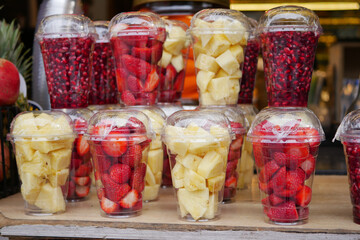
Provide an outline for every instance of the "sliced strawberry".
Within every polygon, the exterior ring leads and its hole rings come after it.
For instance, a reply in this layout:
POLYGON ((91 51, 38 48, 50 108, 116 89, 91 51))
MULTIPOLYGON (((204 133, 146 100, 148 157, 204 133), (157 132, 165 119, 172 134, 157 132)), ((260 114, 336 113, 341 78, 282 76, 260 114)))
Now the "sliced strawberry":
POLYGON ((101 200, 104 196, 105 198, 105 190, 102 186, 101 188, 98 188, 97 191, 97 195, 99 200, 101 200))
POLYGON ((122 184, 118 184, 112 180, 112 179, 108 174, 104 174, 102 177, 102 182, 105 188, 105 191, 106 197, 113 201, 117 202, 131 190, 131 187, 126 183, 122 184))
POLYGON ((277 207, 272 207, 268 208, 268 212, 267 214, 270 219, 270 220, 278 222, 285 222, 285 223, 289 222, 293 222, 299 219, 298 214, 296 208, 295 203, 291 201, 288 201, 276 206, 277 207))
POLYGON ((144 48, 138 47, 133 47, 131 53, 132 56, 142 59, 150 63, 156 64, 160 59, 162 55, 162 44, 159 42, 157 42, 154 46, 150 47, 142 47, 144 48))
POLYGON ((308 155, 310 156, 300 165, 301 169, 305 172, 306 178, 307 179, 314 173, 315 169, 315 159, 312 155, 308 155))
POLYGON ((241 150, 239 149, 237 150, 230 150, 228 156, 228 161, 232 161, 240 159, 241 155, 241 150))
POLYGON ((295 197, 295 201, 296 205, 304 207, 308 205, 309 204, 311 200, 312 192, 311 188, 305 185, 304 185, 302 189, 297 193, 295 197))
POLYGON ((285 153, 281 152, 274 152, 273 155, 273 160, 280 166, 284 166, 286 165, 288 156, 285 153))
POLYGON ((241 138, 237 138, 239 139, 236 139, 232 141, 230 146, 230 150, 235 151, 239 150, 240 152, 241 150, 242 145, 243 143, 243 139, 241 138))
POLYGON ((259 176, 259 181, 263 182, 267 182, 275 173, 279 168, 279 167, 275 161, 268 161, 261 170, 259 176))
POLYGON ((128 71, 124 68, 118 68, 116 69, 116 73, 117 87, 119 92, 123 92, 126 88, 126 81, 129 75, 128 71))
POLYGON ((110 156, 114 157, 118 157, 125 153, 127 149, 127 143, 128 145, 127 139, 126 139, 118 134, 117 132, 113 131, 111 131, 101 143, 102 149, 103 147, 104 152, 110 156))
POLYGON ((265 159, 262 152, 262 147, 260 143, 253 143, 253 150, 254 158, 256 165, 258 168, 262 168, 263 167, 265 163, 265 159))
POLYGON ((238 187, 237 186, 237 179, 233 176, 229 177, 231 178, 226 179, 225 183, 225 187, 234 188, 238 187))
POLYGON ((86 121, 87 120, 85 120, 81 118, 77 118, 75 121, 74 125, 74 129, 77 131, 81 131, 86 130, 88 125, 86 121))
POLYGON ((273 189, 268 185, 270 184, 259 182, 259 189, 263 192, 267 194, 271 194, 273 191, 273 189))
POLYGON ((104 197, 100 200, 100 204, 101 208, 105 213, 109 214, 117 212, 119 209, 119 205, 115 202, 112 201, 105 197, 104 197))
POLYGON ((91 178, 88 176, 84 176, 86 177, 73 177, 74 182, 78 185, 81 186, 86 186, 90 184, 91 182, 91 178))
POLYGON ((157 92, 153 91, 155 92, 139 92, 134 94, 134 95, 136 99, 136 104, 139 105, 154 105, 156 103, 157 97, 157 92))
POLYGON ((270 194, 270 195, 263 199, 262 198, 262 203, 263 205, 272 206, 276 206, 284 202, 284 199, 279 197, 274 194, 270 194))
POLYGON ((169 64, 166 68, 165 80, 165 84, 170 85, 168 86, 172 86, 173 83, 176 76, 177 72, 176 70, 172 64, 169 64))
POLYGON ((89 176, 90 172, 91 174, 92 169, 91 162, 86 162, 88 163, 85 163, 79 166, 79 167, 75 172, 75 177, 82 177, 89 176))
POLYGON ((126 81, 127 85, 127 89, 133 92, 139 92, 143 90, 143 87, 141 82, 140 79, 139 79, 134 76, 130 74, 127 79, 126 81))
POLYGON ((70 169, 75 169, 75 170, 79 168, 79 167, 82 163, 82 159, 72 157, 70 167, 70 169))
POLYGON ((142 157, 142 149, 140 145, 133 145, 129 147, 127 151, 122 157, 121 162, 133 168, 137 166, 141 163, 142 157))
POLYGON ((304 184, 305 178, 305 173, 299 168, 294 171, 287 171, 286 178, 286 184, 283 189, 281 189, 277 186, 275 191, 274 189, 275 194, 281 197, 291 198, 295 196, 297 192, 301 190, 304 184))
POLYGON ((127 71, 138 78, 142 79, 146 79, 146 78, 150 72, 151 72, 152 68, 151 64, 142 59, 136 58, 130 55, 122 55, 121 57, 121 61, 125 67, 127 71))
POLYGON ((139 196, 138 192, 134 189, 129 192, 128 192, 126 196, 121 199, 119 203, 121 207, 129 209, 135 206, 139 200, 139 196))
POLYGON ((158 87, 160 80, 159 76, 156 70, 157 69, 153 69, 148 75, 145 82, 144 89, 145 92, 150 92, 154 91, 158 87))
POLYGON ((186 71, 182 70, 177 74, 173 88, 174 90, 178 91, 182 91, 185 77, 185 72, 186 71))
POLYGON ((119 183, 119 184, 128 182, 129 178, 130 180, 131 173, 131 169, 128 165, 124 164, 115 164, 110 167, 109 172, 110 177, 114 182, 119 183))
POLYGON ((76 146, 77 152, 81 157, 88 153, 90 149, 90 146, 88 142, 83 136, 84 135, 79 135, 77 140, 76 142, 76 146))
POLYGON ((146 133, 146 128, 143 122, 138 119, 134 117, 130 117, 127 122, 125 126, 129 129, 131 133, 137 133, 142 134, 146 133))
POLYGON ((107 134, 109 130, 108 130, 110 126, 109 126, 106 124, 101 124, 97 125, 92 128, 92 133, 90 134, 97 136, 103 136, 107 135, 107 134))
POLYGON ((142 192, 144 188, 145 184, 144 182, 146 171, 146 164, 142 163, 136 168, 135 167, 133 174, 130 179, 130 185, 131 187, 139 192, 142 192))
POLYGON ((118 37, 113 37, 112 39, 111 37, 111 42, 112 46, 116 53, 120 55, 124 54, 128 54, 130 51, 130 49, 128 45, 118 37))
POLYGON ((320 135, 318 131, 314 128, 312 128, 308 127, 310 128, 305 128, 303 129, 305 136, 307 136, 309 138, 309 142, 310 148, 317 148, 320 144, 320 135))
POLYGON ((285 188, 287 181, 286 183, 287 171, 285 166, 283 167, 281 167, 274 175, 268 183, 270 188, 274 190, 274 192, 277 192, 282 190, 285 188))
POLYGON ((232 176, 233 176, 233 175, 236 170, 237 164, 238 164, 238 160, 236 158, 236 160, 228 162, 227 164, 226 173, 226 178, 228 178, 232 176))
POLYGON ((301 143, 297 144, 296 143, 294 144, 287 144, 287 146, 285 148, 285 152, 288 156, 288 159, 286 164, 288 168, 293 169, 295 169, 300 166, 302 162, 304 162, 309 155, 309 149, 308 147, 309 145, 305 143, 301 143))
POLYGON ((90 186, 83 186, 77 185, 75 191, 75 192, 77 196, 77 197, 82 198, 86 197, 88 195, 90 190, 90 186))
POLYGON ((125 104, 131 106, 136 104, 136 100, 134 96, 131 92, 126 90, 121 93, 121 101, 125 104))

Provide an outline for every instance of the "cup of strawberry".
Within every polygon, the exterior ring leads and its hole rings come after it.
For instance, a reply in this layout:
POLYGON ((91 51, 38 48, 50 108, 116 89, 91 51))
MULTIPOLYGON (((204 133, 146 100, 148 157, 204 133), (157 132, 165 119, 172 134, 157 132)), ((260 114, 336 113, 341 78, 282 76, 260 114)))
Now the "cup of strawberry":
POLYGON ((309 215, 309 204, 311 200, 312 192, 312 185, 315 168, 315 163, 318 153, 318 148, 321 142, 325 137, 320 122, 311 110, 304 108, 268 108, 259 112, 252 124, 247 136, 253 145, 253 150, 258 176, 261 200, 267 221, 271 223, 285 225, 290 225, 306 223, 309 215))
POLYGON ((152 105, 156 103, 160 78, 160 70, 158 64, 162 56, 163 46, 166 36, 164 21, 157 14, 146 12, 128 12, 126 13, 121 13, 113 17, 109 25, 109 29, 110 39, 116 64, 116 73, 117 85, 120 96, 121 102, 127 105, 152 105))
POLYGON ((347 164, 347 168, 349 183, 349 187, 351 200, 353 207, 353 221, 358 224, 360 224, 360 153, 359 124, 360 126, 359 118, 360 110, 355 110, 346 115, 339 127, 334 138, 342 142, 345 156, 347 164))
POLYGON ((88 130, 86 136, 88 140, 95 169, 95 178, 98 196, 103 216, 112 217, 127 217, 140 214, 142 207, 142 195, 145 185, 145 178, 149 145, 153 137, 150 121, 147 116, 138 110, 111 110, 101 111, 97 113, 90 119, 88 130))

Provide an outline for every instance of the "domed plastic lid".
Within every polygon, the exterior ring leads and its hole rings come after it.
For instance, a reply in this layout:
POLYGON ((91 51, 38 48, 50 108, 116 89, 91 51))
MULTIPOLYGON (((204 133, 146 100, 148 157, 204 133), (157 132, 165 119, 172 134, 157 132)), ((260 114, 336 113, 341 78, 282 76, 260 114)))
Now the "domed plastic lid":
POLYGON ((259 111, 251 104, 238 104, 237 106, 243 111, 244 115, 247 120, 249 124, 249 128, 252 123, 255 117, 259 111))
POLYGON ((74 130, 79 134, 83 134, 86 133, 88 127, 88 123, 93 114, 94 113, 90 110, 86 108, 81 108, 83 109, 61 109, 61 111, 62 111, 68 115, 71 119, 73 123, 74 130))
POLYGON ((249 17, 247 18, 249 22, 250 32, 249 39, 253 39, 257 37, 256 32, 257 26, 258 28, 258 22, 254 19, 249 17))
POLYGON ((66 114, 60 111, 56 111, 36 111, 32 112, 30 111, 19 113, 13 120, 10 127, 10 133, 8 136, 8 140, 16 141, 25 138, 29 138, 33 141, 51 141, 64 139, 75 138, 76 134, 73 130, 73 126, 71 118, 66 114))
POLYGON ((101 111, 95 114, 90 118, 88 127, 86 135, 87 139, 95 141, 100 141, 107 140, 106 138, 110 133, 112 138, 122 139, 132 137, 138 137, 136 142, 142 141, 146 141, 147 138, 154 139, 154 133, 149 118, 143 113, 139 111, 130 109, 122 109, 120 110, 107 110, 101 111))
POLYGON ((109 21, 94 21, 94 24, 97 35, 98 33, 98 38, 97 42, 109 42, 109 38, 108 29, 109 21))
POLYGON ((333 141, 336 139, 336 140, 344 142, 360 142, 360 109, 351 112, 346 115, 338 128, 334 138, 333 141))
POLYGON ((322 32, 322 28, 320 24, 318 16, 311 10, 303 7, 290 5, 288 6, 283 6, 274 8, 269 10, 260 18, 259 22, 258 33, 272 31, 312 31, 320 33, 322 32))
POLYGON ((325 135, 319 120, 313 112, 306 108, 266 108, 257 114, 248 132, 248 139, 253 142, 274 143, 299 143, 303 142, 310 143, 316 143, 325 140, 325 135))
POLYGON ((58 15, 53 15, 45 17, 40 23, 36 36, 38 40, 42 40, 44 38, 51 38, 72 37, 83 37, 92 36, 96 39, 98 37, 96 33, 95 27, 93 23, 89 18, 82 15, 70 14, 56 14, 58 15))
POLYGON ((155 106, 130 106, 125 109, 132 109, 137 110, 143 113, 150 119, 153 130, 158 134, 160 134, 162 131, 165 124, 166 115, 165 114, 161 109, 155 106))
POLYGON ((109 30, 110 38, 114 36, 129 36, 133 35, 137 36, 141 35, 152 36, 156 40, 164 42, 166 37, 165 24, 163 20, 156 14, 149 12, 126 12, 124 13, 120 13, 113 17, 109 25, 109 30))
MULTIPOLYGON (((193 16, 191 21, 190 32, 194 34, 199 33, 205 32, 220 33, 229 32, 234 34, 238 34, 243 33, 251 31, 250 30, 249 22, 244 14, 240 12, 235 10, 225 9, 205 9, 200 11, 193 16)), ((248 37, 248 33, 246 33, 247 37, 248 37)))

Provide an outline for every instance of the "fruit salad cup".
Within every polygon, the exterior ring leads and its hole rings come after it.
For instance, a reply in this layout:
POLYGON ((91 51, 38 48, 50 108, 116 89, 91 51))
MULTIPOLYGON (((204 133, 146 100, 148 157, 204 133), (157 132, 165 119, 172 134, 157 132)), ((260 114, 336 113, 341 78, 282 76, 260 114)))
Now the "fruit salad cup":
POLYGON ((249 34, 249 27, 247 17, 238 11, 225 9, 206 9, 195 14, 191 21, 191 25, 189 32, 192 38, 194 57, 196 72, 196 79, 199 96, 200 105, 217 105, 236 104, 238 100, 244 55, 246 45, 249 34))
POLYGON ((359 119, 360 110, 355 110, 346 115, 338 129, 335 138, 342 142, 347 165, 347 171, 348 175, 349 183, 350 196, 353 207, 353 221, 358 224, 360 224, 360 160, 360 139, 359 128, 360 124, 359 119))
POLYGON ((325 137, 320 122, 313 112, 305 108, 268 108, 259 112, 253 122, 248 134, 248 138, 252 142, 258 176, 261 200, 267 221, 271 223, 283 225, 293 225, 306 223, 309 215, 309 205, 312 195, 312 185, 315 168, 315 164, 320 143, 325 137))
POLYGON ((113 56, 108 34, 108 22, 104 21, 95 21, 94 23, 96 31, 99 37, 94 46, 93 57, 92 73, 91 77, 89 99, 89 105, 95 105, 114 104, 118 103, 118 95, 114 62, 113 56))
POLYGON ((308 94, 312 77, 313 68, 317 43, 322 30, 317 15, 312 11, 303 7, 293 6, 284 6, 271 9, 262 16, 259 22, 258 31, 260 39, 264 64, 264 70, 268 102, 269 106, 282 107, 307 107, 308 94))
POLYGON ((86 133, 88 125, 89 120, 93 114, 91 111, 86 108, 81 109, 62 109, 62 111, 69 115, 72 120, 75 132, 77 133, 77 138, 75 139, 74 146, 71 157, 70 170, 68 185, 67 201, 74 202, 85 200, 88 195, 90 191, 90 187, 92 182, 91 176, 93 171, 93 167, 91 161, 90 147, 87 141, 83 135, 86 133))
POLYGON ((158 102, 174 102, 178 101, 181 97, 182 92, 184 83, 186 66, 189 49, 190 41, 186 34, 188 27, 186 24, 180 21, 172 20, 165 20, 167 36, 166 40, 164 43, 164 48, 161 59, 159 63, 161 68, 159 89, 159 93, 158 102))
POLYGON ((223 198, 227 158, 232 137, 230 124, 225 115, 219 112, 198 110, 199 111, 189 111, 183 110, 172 114, 167 120, 163 136, 163 140, 167 147, 170 161, 172 180, 178 205, 178 212, 181 219, 192 221, 203 221, 217 218, 220 214, 220 204, 223 198))
POLYGON ((158 87, 160 82, 160 67, 157 65, 162 57, 163 46, 166 36, 165 25, 163 20, 157 14, 146 12, 129 12, 125 13, 121 13, 113 17, 109 25, 109 29, 110 39, 116 64, 116 71, 117 85, 120 96, 121 102, 127 105, 152 105, 156 103, 158 91, 158 87))
POLYGON ((243 67, 243 71, 238 100, 238 104, 252 104, 253 92, 255 83, 255 79, 257 70, 258 57, 260 49, 260 43, 256 35, 255 36, 255 32, 257 25, 257 21, 251 18, 248 18, 251 31, 247 44, 245 54, 243 67))
POLYGON ((45 71, 51 106, 52 109, 65 108, 83 108, 88 106, 88 97, 90 89, 90 85, 92 62, 92 54, 95 41, 97 37, 94 25, 90 19, 82 15, 70 14, 60 14, 46 17, 42 20, 36 33, 36 37, 40 45, 43 58, 45 71))
POLYGON ((17 115, 11 123, 11 131, 7 138, 13 143, 19 175, 21 182, 21 193, 25 202, 25 213, 32 215, 49 215, 64 212, 66 208, 67 183, 73 145, 76 135, 73 130, 71 119, 65 113, 58 111, 37 111, 35 112, 24 112, 17 115))
POLYGON ((150 121, 146 115, 138 111, 126 109, 128 110, 111 110, 101 111, 93 115, 89 122, 88 130, 86 136, 90 145, 90 149, 95 169, 95 179, 99 201, 103 216, 112 217, 125 217, 134 216, 140 214, 142 209, 143 192, 145 185, 145 175, 147 171, 147 161, 149 145, 153 137, 150 121))

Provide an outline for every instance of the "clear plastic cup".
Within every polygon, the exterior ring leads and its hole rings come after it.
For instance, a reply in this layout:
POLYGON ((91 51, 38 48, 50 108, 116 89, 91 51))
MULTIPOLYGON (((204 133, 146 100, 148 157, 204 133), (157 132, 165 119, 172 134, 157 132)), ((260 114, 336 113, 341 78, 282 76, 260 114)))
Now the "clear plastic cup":
POLYGON ((240 104, 252 104, 253 92, 255 84, 255 80, 257 69, 258 57, 260 50, 260 43, 258 38, 255 33, 257 25, 258 25, 257 21, 251 18, 248 18, 251 31, 247 44, 245 54, 243 66, 243 72, 241 82, 239 95, 238 102, 240 104))
POLYGON ((207 9, 199 12, 192 17, 189 33, 192 37, 196 76, 196 81, 199 94, 199 99, 200 105, 217 105, 236 104, 238 101, 238 97, 244 59, 244 54, 249 34, 249 24, 246 16, 239 11, 224 9, 207 9))
POLYGON ((266 221, 272 223, 282 225, 294 225, 307 223, 309 214, 309 205, 312 195, 312 185, 320 141, 324 140, 325 136, 319 120, 312 111, 306 108, 266 108, 258 113, 252 124, 247 136, 252 143, 258 175, 260 194, 266 221))
POLYGON ((90 86, 89 101, 89 105, 95 105, 114 104, 118 103, 118 95, 116 78, 114 61, 111 47, 108 34, 108 21, 95 21, 94 23, 96 31, 99 36, 98 40, 95 43, 93 53, 93 57, 92 72, 90 86))
POLYGON ((145 175, 147 171, 147 161, 149 145, 154 136, 150 121, 146 115, 136 110, 125 109, 121 110, 109 110, 101 111, 93 115, 89 121, 88 131, 84 135, 88 140, 95 170, 95 180, 97 189, 97 193, 101 209, 101 215, 109 217, 126 217, 140 215, 142 208, 143 192, 145 185, 145 175))
POLYGON ((354 223, 360 224, 360 166, 360 141, 359 128, 360 124, 359 119, 360 110, 354 110, 345 116, 340 125, 337 131, 334 139, 341 141, 343 145, 345 157, 347 165, 347 169, 351 202, 353 206, 353 219, 354 223))
POLYGON ((86 139, 83 135, 86 133, 88 125, 89 120, 94 113, 86 108, 82 109, 62 109, 62 111, 69 115, 72 121, 74 130, 77 134, 77 136, 74 143, 74 147, 72 151, 69 176, 67 198, 66 196, 67 201, 72 202, 82 201, 86 199, 89 194, 92 181, 93 166, 91 161, 90 146, 86 139))
POLYGON ((190 221, 204 221, 216 218, 220 216, 220 206, 223 198, 226 167, 228 152, 232 137, 230 124, 225 115, 219 112, 201 110, 197 111, 182 110, 175 113, 167 118, 166 125, 163 135, 163 140, 167 147, 170 161, 171 172, 173 185, 177 202, 179 218, 190 221))
POLYGON ((303 7, 293 6, 282 6, 267 11, 261 18, 259 22, 258 31, 260 39, 264 64, 264 70, 268 102, 269 106, 280 107, 307 107, 308 96, 314 64, 315 54, 319 37, 322 31, 318 16, 312 11, 303 7))
POLYGON ((76 135, 73 130, 73 126, 70 117, 59 111, 37 111, 35 112, 22 112, 15 117, 11 124, 11 129, 7 139, 13 144, 21 185, 21 193, 25 202, 25 213, 31 215, 49 215, 64 212, 66 208, 67 183, 73 145, 76 135))
POLYGON ((88 97, 90 89, 90 83, 92 63, 92 52, 97 35, 93 24, 91 20, 85 16, 73 14, 60 14, 46 17, 42 20, 36 33, 36 37, 40 45, 44 63, 46 77, 51 106, 52 109, 65 108, 83 108, 88 106, 88 97))
POLYGON ((109 25, 109 29, 110 39, 116 64, 116 74, 118 90, 120 94, 121 102, 127 105, 154 105, 157 100, 158 88, 160 81, 160 67, 157 65, 162 57, 163 49, 163 44, 166 37, 166 33, 164 21, 156 14, 148 12, 129 12, 125 13, 121 13, 113 17, 109 25))
POLYGON ((164 48, 161 59, 159 63, 161 68, 159 90, 158 102, 174 102, 178 101, 181 97, 182 92, 184 84, 186 65, 189 51, 190 41, 189 37, 186 34, 188 27, 186 24, 180 21, 172 20, 165 20, 166 27, 167 37, 164 43, 164 48))

